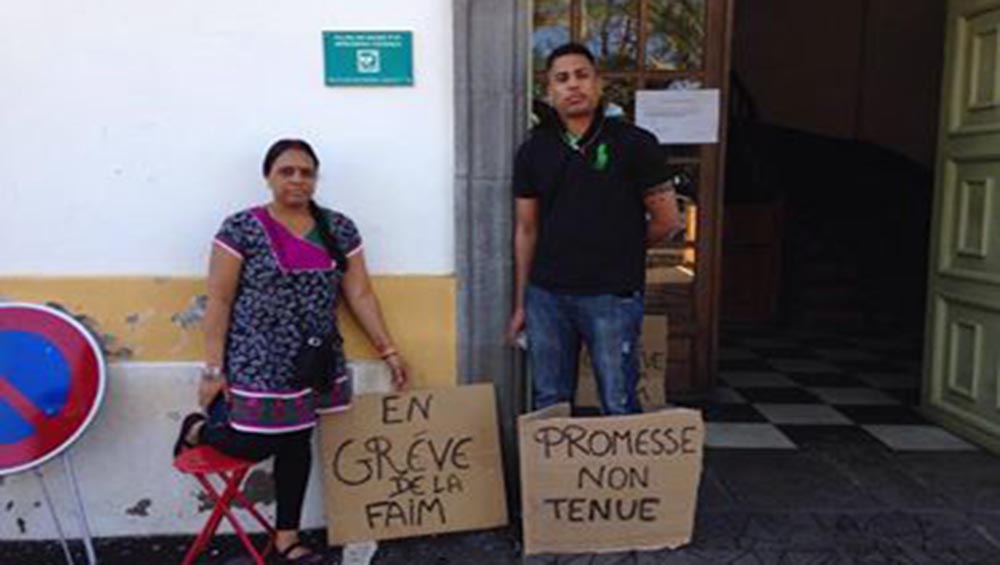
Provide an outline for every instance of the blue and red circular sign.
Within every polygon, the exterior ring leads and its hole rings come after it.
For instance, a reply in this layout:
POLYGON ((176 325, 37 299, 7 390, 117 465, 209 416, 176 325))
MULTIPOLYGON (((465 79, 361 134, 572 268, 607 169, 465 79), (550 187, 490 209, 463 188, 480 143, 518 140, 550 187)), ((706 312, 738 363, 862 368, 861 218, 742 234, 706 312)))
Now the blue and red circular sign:
POLYGON ((51 308, 32 304, 0 303, 0 476, 20 472, 41 464, 62 452, 80 437, 97 413, 105 392, 106 372, 103 356, 97 342, 81 324, 67 314, 51 308))

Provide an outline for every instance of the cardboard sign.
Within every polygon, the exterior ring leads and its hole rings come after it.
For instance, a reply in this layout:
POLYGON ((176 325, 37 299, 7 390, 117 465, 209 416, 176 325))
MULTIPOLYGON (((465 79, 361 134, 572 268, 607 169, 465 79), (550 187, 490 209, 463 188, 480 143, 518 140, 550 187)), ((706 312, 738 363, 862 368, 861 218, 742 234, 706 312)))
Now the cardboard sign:
POLYGON ((493 386, 488 384, 393 394, 369 394, 356 397, 352 409, 322 417, 320 436, 329 544, 333 545, 502 526, 508 522, 493 386))
POLYGON ((564 403, 519 417, 518 423, 525 553, 582 553, 673 548, 689 543, 692 535, 703 458, 704 426, 699 411, 675 408, 639 415, 590 418, 569 418, 569 404, 564 403))
MULTIPOLYGON (((643 321, 640 355, 640 377, 637 389, 637 394, 644 411, 662 408, 666 402, 665 385, 664 381, 667 363, 668 320, 663 314, 654 316, 646 316, 643 321)), ((575 402, 576 406, 599 407, 600 403, 589 352, 581 352, 579 377, 575 402)))

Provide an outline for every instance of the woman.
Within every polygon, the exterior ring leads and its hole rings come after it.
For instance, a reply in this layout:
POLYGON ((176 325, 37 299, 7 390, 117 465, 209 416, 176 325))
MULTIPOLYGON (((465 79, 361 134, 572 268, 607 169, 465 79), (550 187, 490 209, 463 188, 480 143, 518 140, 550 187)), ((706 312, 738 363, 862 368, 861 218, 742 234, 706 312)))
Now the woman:
POLYGON ((268 204, 241 211, 227 218, 215 238, 209 267, 207 308, 205 316, 206 360, 198 392, 199 405, 211 413, 208 421, 199 413, 186 416, 174 452, 201 443, 238 458, 258 461, 274 455, 274 474, 277 493, 276 551, 287 561, 306 562, 317 555, 299 543, 298 529, 311 463, 310 439, 318 414, 349 408, 352 389, 335 317, 335 305, 340 293, 391 372, 395 387, 403 387, 408 379, 406 366, 387 331, 366 270, 360 237, 354 223, 343 214, 318 207, 313 200, 320 160, 306 141, 285 139, 272 144, 263 161, 263 173, 273 197, 268 204), (310 344, 326 354, 320 371, 304 352, 310 344))

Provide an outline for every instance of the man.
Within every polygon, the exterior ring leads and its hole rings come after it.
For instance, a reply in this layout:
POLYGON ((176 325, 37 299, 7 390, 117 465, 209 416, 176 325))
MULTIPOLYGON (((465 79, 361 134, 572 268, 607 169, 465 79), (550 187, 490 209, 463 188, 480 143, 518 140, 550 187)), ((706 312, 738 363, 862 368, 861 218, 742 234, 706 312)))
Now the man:
POLYGON ((515 300, 507 337, 512 341, 526 328, 535 409, 574 399, 581 340, 586 343, 592 361, 603 412, 610 415, 640 412, 636 391, 639 373, 638 347, 642 323, 646 248, 677 231, 682 225, 663 152, 653 134, 619 119, 606 118, 601 104, 602 86, 593 55, 582 45, 570 43, 555 49, 547 60, 547 93, 559 119, 535 129, 517 153, 514 175, 515 213, 515 300))

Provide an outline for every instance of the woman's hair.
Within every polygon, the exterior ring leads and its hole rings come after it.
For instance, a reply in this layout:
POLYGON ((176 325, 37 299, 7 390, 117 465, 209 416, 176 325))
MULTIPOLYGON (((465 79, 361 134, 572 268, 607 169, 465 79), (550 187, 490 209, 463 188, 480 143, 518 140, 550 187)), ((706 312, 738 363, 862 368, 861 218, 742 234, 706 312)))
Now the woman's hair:
POLYGON ((262 165, 263 174, 266 178, 270 173, 275 161, 285 152, 291 150, 296 150, 301 151, 307 154, 313 162, 317 172, 321 164, 314 150, 306 141, 299 139, 280 139, 272 144, 266 153, 262 165))
MULTIPOLYGON (((347 259, 344 253, 337 244, 329 222, 325 214, 313 199, 309 201, 309 210, 319 231, 319 235, 324 248, 336 264, 336 269, 343 274, 347 269, 347 259)), ((311 159, 317 172, 321 164, 315 152, 308 142, 300 139, 280 139, 272 144, 266 153, 262 165, 263 176, 267 177, 270 173, 275 161, 285 152, 291 150, 302 151, 311 159)))

